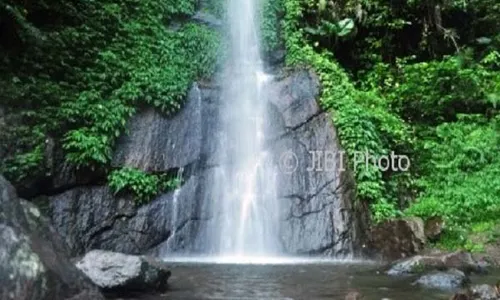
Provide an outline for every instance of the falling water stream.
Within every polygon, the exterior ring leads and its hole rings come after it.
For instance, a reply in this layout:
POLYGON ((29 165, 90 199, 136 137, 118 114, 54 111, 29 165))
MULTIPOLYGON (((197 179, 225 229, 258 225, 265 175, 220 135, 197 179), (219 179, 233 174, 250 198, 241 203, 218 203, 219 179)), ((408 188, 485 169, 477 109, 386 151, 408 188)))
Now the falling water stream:
MULTIPOLYGON (((178 219, 179 211, 179 207, 178 200, 181 189, 182 188, 178 187, 174 190, 172 198, 172 214, 170 223, 170 227, 172 228, 171 238, 168 238, 166 251, 171 252, 173 249, 175 241, 175 237, 177 232, 176 226, 178 219)), ((180 167, 177 173, 177 178, 178 180, 182 180, 184 169, 184 168, 180 167)))
POLYGON ((266 85, 270 78, 263 70, 263 65, 260 55, 258 28, 256 15, 258 0, 230 0, 227 5, 231 47, 230 56, 225 69, 222 98, 223 103, 222 114, 223 141, 219 150, 222 157, 222 167, 216 179, 215 194, 219 195, 212 203, 214 212, 219 215, 219 224, 211 239, 214 243, 212 247, 214 253, 223 257, 251 257, 274 256, 280 254, 277 231, 279 224, 279 209, 276 193, 276 179, 277 173, 270 162, 270 155, 264 147, 268 119, 266 85))

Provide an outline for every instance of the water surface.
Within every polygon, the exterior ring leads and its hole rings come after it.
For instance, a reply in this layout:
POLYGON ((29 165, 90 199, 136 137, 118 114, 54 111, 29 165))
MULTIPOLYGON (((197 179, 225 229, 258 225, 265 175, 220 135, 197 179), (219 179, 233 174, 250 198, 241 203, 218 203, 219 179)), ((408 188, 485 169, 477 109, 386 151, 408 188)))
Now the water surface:
POLYGON ((448 299, 452 293, 420 288, 412 284, 415 279, 411 277, 390 277, 379 272, 381 266, 371 263, 349 262, 334 262, 299 260, 291 261, 284 258, 271 264, 256 260, 235 264, 236 257, 222 263, 215 263, 209 259, 198 262, 172 262, 172 276, 169 281, 171 289, 162 299, 185 300, 209 299, 214 300, 254 300, 258 299, 289 300, 304 300, 343 299, 348 292, 353 290, 361 292, 366 300, 387 299, 420 300, 424 299, 429 300, 448 299))

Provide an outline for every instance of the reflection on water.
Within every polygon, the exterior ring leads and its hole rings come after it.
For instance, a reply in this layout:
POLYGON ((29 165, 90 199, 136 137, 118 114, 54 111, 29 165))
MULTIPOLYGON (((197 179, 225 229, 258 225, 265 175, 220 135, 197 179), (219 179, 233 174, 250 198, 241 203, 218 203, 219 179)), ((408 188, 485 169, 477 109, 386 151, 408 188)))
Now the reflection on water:
POLYGON ((316 300, 337 299, 342 300, 349 291, 355 290, 361 292, 366 300, 396 299, 411 300, 429 300, 448 299, 450 293, 422 289, 417 286, 411 285, 415 278, 401 277, 389 277, 376 271, 381 267, 373 264, 359 263, 328 263, 316 261, 295 260, 293 264, 286 264, 283 260, 272 264, 260 264, 257 260, 250 264, 209 263, 208 259, 203 263, 172 263, 172 276, 169 281, 171 289, 162 299, 185 300, 209 299, 214 300, 271 300, 316 300))

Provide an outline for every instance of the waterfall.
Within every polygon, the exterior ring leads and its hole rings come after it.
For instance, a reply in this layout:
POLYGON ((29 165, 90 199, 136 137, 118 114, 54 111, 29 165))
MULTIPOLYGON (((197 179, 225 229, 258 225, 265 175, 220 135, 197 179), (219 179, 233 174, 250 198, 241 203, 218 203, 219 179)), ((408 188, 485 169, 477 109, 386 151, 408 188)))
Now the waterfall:
POLYGON ((279 207, 276 195, 276 179, 278 173, 271 163, 271 156, 264 147, 269 128, 266 124, 268 119, 266 85, 270 78, 263 70, 263 65, 260 55, 257 14, 257 0, 229 0, 227 6, 228 10, 229 30, 231 50, 224 74, 222 98, 222 122, 223 140, 220 144, 219 154, 222 158, 222 166, 216 176, 213 188, 216 198, 211 200, 212 209, 219 219, 211 237, 212 251, 221 256, 263 256, 276 255, 280 253, 278 233, 279 223, 279 207))
MULTIPOLYGON (((166 247, 165 251, 170 252, 174 251, 176 232, 177 234, 177 229, 176 227, 178 223, 179 213, 179 203, 178 205, 179 196, 181 189, 182 188, 178 187, 174 190, 172 198, 172 210, 170 224, 170 228, 172 228, 172 230, 171 235, 167 241, 166 247)), ((178 171, 177 173, 176 180, 181 181, 182 181, 184 169, 182 166, 178 171)))
MULTIPOLYGON (((342 172, 340 161, 335 160, 328 170, 308 170, 314 161, 309 153, 338 153, 342 151, 330 116, 318 107, 319 83, 315 75, 307 70, 296 70, 283 77, 266 74, 260 54, 257 12, 259 0, 227 0, 227 48, 224 67, 214 80, 218 84, 200 89, 195 84, 188 97, 189 110, 183 109, 187 116, 181 116, 183 121, 190 120, 189 130, 182 130, 180 137, 189 137, 182 151, 196 159, 186 169, 186 182, 177 190, 167 196, 170 206, 165 208, 169 215, 168 226, 170 237, 160 250, 160 254, 170 260, 196 259, 213 261, 219 263, 273 263, 312 253, 348 258, 354 251, 356 235, 362 223, 357 223, 353 210, 351 178, 342 172), (287 154, 294 156, 292 172, 284 168, 282 173, 278 165, 287 154)), ((165 139, 172 142, 166 145, 172 149, 182 142, 174 134, 165 139)), ((177 130, 183 126, 174 122, 170 128, 177 130)))

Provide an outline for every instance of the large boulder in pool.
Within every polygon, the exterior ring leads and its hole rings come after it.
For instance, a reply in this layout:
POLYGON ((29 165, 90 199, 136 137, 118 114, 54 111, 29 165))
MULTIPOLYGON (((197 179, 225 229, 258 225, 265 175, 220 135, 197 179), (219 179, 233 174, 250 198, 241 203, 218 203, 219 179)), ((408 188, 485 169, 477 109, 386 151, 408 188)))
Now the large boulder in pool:
POLYGON ((468 273, 474 272, 475 273, 483 273, 484 271, 482 265, 475 260, 470 253, 463 251, 457 251, 450 253, 439 253, 427 255, 418 255, 405 259, 400 260, 393 264, 391 268, 386 273, 390 275, 417 274, 431 270, 445 270, 453 268, 468 273))
POLYGON ((61 299, 84 300, 93 300, 104 299, 92 282, 73 265, 66 254, 66 247, 58 235, 49 224, 47 219, 43 217, 37 207, 26 201, 18 198, 13 187, 0 175, 0 299, 11 300, 57 300, 61 299))
POLYGON ((415 282, 418 284, 429 288, 433 288, 447 290, 453 290, 461 288, 465 286, 469 281, 468 277, 461 271, 455 269, 451 269, 447 271, 434 271, 428 274, 422 276, 415 282))
POLYGON ((167 288, 167 281, 171 274, 164 263, 158 260, 149 257, 130 255, 115 252, 99 250, 93 250, 88 253, 75 264, 81 270, 98 286, 105 292, 109 292, 123 294, 130 292, 164 292, 167 288))
POLYGON ((376 225, 371 229, 371 245, 374 250, 382 259, 393 260, 404 258, 417 253, 424 248, 426 241, 426 237, 424 231, 424 223, 422 219, 414 217, 413 217, 403 219, 389 220, 376 225))

